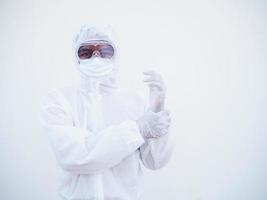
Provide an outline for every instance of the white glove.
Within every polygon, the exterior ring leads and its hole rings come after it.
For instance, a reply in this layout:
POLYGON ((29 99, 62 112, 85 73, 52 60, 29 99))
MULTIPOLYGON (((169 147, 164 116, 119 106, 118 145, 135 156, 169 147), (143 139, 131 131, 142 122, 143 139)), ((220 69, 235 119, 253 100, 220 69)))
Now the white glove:
POLYGON ((144 138, 152 138, 159 137, 163 135, 168 133, 168 131, 170 124, 171 120, 169 111, 163 110, 165 111, 162 111, 157 113, 151 112, 153 111, 148 111, 140 118, 136 121, 137 124, 139 128, 140 132, 144 138))
POLYGON ((143 74, 148 77, 146 77, 144 78, 144 82, 148 84, 150 93, 149 96, 149 110, 153 111, 154 112, 159 112, 163 110, 164 108, 164 104, 166 92, 166 87, 164 83, 161 75, 151 70, 148 71, 144 71, 143 74))

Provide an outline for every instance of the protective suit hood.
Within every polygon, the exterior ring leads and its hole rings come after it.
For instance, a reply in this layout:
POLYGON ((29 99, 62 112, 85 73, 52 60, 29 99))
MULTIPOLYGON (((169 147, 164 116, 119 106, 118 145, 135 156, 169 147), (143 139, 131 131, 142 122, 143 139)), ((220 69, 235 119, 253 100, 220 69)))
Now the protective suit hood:
POLYGON ((118 70, 116 66, 117 48, 114 37, 113 29, 109 26, 97 26, 83 25, 74 40, 74 51, 76 68, 80 72, 81 80, 81 89, 86 93, 97 93, 99 94, 105 92, 111 92, 118 87, 116 78, 118 70), (77 53, 80 46, 84 43, 94 41, 98 41, 102 40, 106 41, 113 46, 114 50, 114 56, 110 59, 97 58, 93 58, 79 62, 77 53))

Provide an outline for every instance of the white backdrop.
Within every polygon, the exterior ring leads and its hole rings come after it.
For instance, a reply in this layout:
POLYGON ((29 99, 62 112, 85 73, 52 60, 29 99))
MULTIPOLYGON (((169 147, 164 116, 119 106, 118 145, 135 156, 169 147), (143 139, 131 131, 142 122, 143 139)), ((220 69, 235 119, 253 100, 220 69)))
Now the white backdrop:
POLYGON ((263 0, 253 1, 240 0, 212 1, 172 1, 168 0, 156 1, 152 0, 118 1, 58 1, 54 0, 38 1, 0 0, 0 7, 0 114, 0 200, 59 200, 55 190, 58 168, 54 156, 44 135, 41 131, 39 123, 40 101, 49 89, 70 84, 78 81, 78 73, 74 67, 71 47, 74 33, 79 30, 80 25, 87 23, 91 24, 108 23, 114 27, 119 42, 120 56, 118 63, 120 70, 120 82, 125 86, 148 93, 142 82, 142 70, 150 68, 162 73, 168 87, 167 105, 172 112, 173 119, 172 132, 175 145, 175 151, 171 160, 165 168, 157 171, 145 171, 145 195, 147 200, 267 200, 267 17, 267 2, 263 0))

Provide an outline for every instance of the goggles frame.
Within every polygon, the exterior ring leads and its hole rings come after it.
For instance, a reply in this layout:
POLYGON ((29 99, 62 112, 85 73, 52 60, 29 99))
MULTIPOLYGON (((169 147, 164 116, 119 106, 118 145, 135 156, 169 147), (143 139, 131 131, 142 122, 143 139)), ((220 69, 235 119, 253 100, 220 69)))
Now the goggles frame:
POLYGON ((76 57, 78 60, 78 61, 91 59, 93 57, 99 57, 105 59, 113 59, 115 55, 116 51, 114 44, 109 41, 105 40, 90 40, 85 42, 84 42, 77 46, 76 51, 76 57), (79 52, 81 48, 81 47, 86 46, 92 46, 90 45, 94 46, 93 52, 92 52, 90 57, 86 58, 81 58, 81 56, 79 56, 79 52), (101 54, 101 45, 106 46, 112 47, 112 51, 113 51, 111 56, 110 57, 106 57, 101 54), (98 52, 98 55, 95 55, 95 52, 98 52))

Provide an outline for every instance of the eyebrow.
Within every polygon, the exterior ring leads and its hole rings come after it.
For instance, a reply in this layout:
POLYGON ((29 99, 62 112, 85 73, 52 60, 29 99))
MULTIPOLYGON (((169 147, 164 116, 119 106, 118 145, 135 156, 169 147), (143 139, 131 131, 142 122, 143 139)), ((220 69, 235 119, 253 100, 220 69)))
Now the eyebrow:
POLYGON ((85 50, 92 49, 87 47, 87 46, 82 46, 77 50, 85 50))

